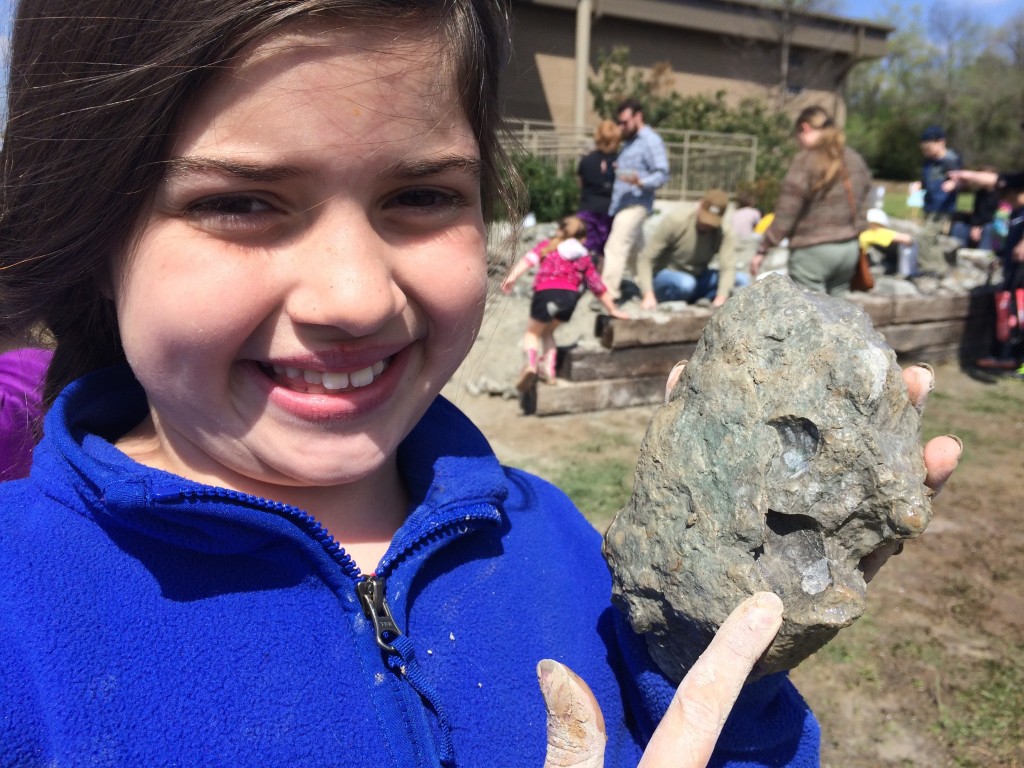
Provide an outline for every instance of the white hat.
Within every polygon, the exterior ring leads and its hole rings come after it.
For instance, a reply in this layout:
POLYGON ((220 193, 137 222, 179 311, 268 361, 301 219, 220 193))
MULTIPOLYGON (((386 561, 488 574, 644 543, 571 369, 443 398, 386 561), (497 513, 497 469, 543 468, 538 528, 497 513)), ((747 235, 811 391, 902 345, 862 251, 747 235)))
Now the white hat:
POLYGON ((872 208, 867 211, 866 216, 868 223, 877 224, 884 227, 889 227, 889 219, 886 213, 881 208, 872 208))

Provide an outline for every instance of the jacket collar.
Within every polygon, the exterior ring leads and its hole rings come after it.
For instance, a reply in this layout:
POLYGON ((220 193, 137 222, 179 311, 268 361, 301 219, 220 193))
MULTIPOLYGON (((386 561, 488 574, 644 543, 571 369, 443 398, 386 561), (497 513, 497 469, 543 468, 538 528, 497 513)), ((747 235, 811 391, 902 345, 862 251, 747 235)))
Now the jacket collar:
MULTIPOLYGON (((258 509, 237 510, 223 500, 232 498, 211 487, 137 463, 113 446, 113 441, 136 425, 147 413, 145 393, 126 365, 91 373, 68 386, 59 396, 44 421, 44 437, 35 452, 32 480, 44 485, 44 492, 89 515, 103 518, 175 543, 208 551, 240 551, 259 545, 266 538, 250 528, 272 528, 263 534, 280 535, 281 527, 258 509), (188 498, 187 505, 173 501, 188 498)), ((413 540, 457 510, 470 505, 496 521, 507 490, 503 471, 482 433, 453 405, 439 395, 399 448, 397 461, 411 500, 410 516, 396 536, 396 546, 402 539, 413 540)))

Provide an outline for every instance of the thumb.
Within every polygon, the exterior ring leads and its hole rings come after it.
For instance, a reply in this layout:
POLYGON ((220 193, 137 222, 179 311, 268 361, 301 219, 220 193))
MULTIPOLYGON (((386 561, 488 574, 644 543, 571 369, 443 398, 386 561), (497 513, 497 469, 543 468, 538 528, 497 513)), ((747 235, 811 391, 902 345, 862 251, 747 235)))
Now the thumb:
POLYGON ((604 719, 596 700, 586 683, 567 667, 549 658, 539 661, 537 668, 538 680, 547 711, 547 750, 544 768, 602 768, 604 764, 604 752, 606 740, 606 732, 604 719))

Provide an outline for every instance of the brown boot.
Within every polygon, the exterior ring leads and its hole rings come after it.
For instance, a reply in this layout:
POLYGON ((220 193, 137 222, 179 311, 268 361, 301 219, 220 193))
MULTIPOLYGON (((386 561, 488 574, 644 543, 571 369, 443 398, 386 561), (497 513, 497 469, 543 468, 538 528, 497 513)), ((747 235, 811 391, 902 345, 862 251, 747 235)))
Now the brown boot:
POLYGON ((535 388, 538 376, 537 372, 526 366, 520 374, 516 383, 516 389, 521 393, 527 393, 535 388))

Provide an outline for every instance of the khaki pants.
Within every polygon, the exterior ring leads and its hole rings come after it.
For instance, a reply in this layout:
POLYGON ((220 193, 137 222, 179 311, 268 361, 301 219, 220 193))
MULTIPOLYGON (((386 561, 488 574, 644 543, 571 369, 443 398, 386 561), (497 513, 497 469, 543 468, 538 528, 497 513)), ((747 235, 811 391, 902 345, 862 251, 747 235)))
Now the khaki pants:
POLYGON ((833 296, 845 296, 849 291, 849 284, 858 263, 860 249, 858 240, 853 240, 840 242, 819 244, 791 251, 788 264, 788 273, 793 282, 803 287, 833 296))
POLYGON ((647 209, 641 205, 634 205, 621 210, 614 216, 609 236, 604 248, 604 259, 601 276, 604 283, 613 298, 618 299, 621 293, 621 282, 627 263, 631 265, 635 264, 636 255, 643 246, 643 225, 648 215, 647 209))

